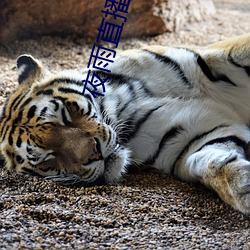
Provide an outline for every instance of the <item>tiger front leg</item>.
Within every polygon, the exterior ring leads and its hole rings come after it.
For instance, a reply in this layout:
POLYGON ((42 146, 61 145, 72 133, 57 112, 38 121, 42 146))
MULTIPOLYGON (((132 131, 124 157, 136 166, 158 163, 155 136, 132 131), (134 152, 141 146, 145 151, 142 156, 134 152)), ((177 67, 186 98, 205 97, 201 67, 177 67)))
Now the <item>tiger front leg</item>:
POLYGON ((204 172, 204 183, 214 189, 225 202, 229 204, 236 209, 246 214, 250 214, 250 162, 244 159, 240 159, 237 155, 232 154, 219 161, 215 160, 210 162, 207 167, 207 171, 204 172))
POLYGON ((250 214, 250 162, 245 159, 245 154, 233 149, 214 147, 207 146, 206 148, 191 155, 186 159, 184 166, 177 169, 176 174, 184 180, 193 181, 198 181, 217 192, 221 199, 236 209, 245 214, 250 214))

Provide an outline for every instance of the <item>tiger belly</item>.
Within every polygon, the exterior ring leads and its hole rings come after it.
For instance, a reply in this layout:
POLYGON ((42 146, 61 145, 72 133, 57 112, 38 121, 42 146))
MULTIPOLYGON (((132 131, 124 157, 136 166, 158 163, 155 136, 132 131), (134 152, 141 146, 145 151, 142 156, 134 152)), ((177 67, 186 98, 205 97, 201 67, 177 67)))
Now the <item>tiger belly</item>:
POLYGON ((151 165, 155 168, 169 174, 174 174, 181 179, 192 180, 192 176, 188 177, 180 171, 174 170, 181 165, 187 164, 182 160, 206 144, 214 140, 215 145, 220 138, 226 138, 234 136, 247 143, 250 139, 250 133, 245 125, 237 125, 235 121, 241 124, 241 118, 235 113, 226 107, 209 100, 204 101, 200 100, 191 100, 185 101, 177 99, 165 98, 165 104, 155 109, 150 113, 145 112, 147 115, 143 121, 138 119, 134 126, 135 131, 129 139, 128 144, 132 151, 132 155, 134 160, 147 165, 151 165))

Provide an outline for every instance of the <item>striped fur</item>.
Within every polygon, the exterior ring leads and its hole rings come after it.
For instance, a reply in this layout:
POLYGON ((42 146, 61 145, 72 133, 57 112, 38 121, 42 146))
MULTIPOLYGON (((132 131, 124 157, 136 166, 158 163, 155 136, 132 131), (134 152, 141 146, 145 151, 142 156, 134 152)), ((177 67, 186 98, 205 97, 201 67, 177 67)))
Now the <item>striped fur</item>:
MULTIPOLYGON (((40 175, 52 180, 73 184, 90 185, 117 182, 126 170, 126 166, 133 162, 151 166, 165 173, 174 175, 181 180, 200 182, 216 191, 224 201, 244 213, 250 213, 250 153, 249 149, 250 133, 249 129, 250 117, 249 99, 250 95, 250 34, 201 48, 151 46, 143 49, 122 52, 110 67, 111 73, 106 86, 105 97, 94 98, 89 94, 82 95, 83 85, 82 80, 86 78, 87 70, 81 73, 66 71, 53 75, 46 71, 38 60, 26 55, 20 57, 17 62, 19 73, 19 86, 6 102, 1 121, 1 153, 6 160, 7 168, 22 172, 40 175)), ((106 72, 96 71, 94 72, 104 80, 107 76, 106 72)))

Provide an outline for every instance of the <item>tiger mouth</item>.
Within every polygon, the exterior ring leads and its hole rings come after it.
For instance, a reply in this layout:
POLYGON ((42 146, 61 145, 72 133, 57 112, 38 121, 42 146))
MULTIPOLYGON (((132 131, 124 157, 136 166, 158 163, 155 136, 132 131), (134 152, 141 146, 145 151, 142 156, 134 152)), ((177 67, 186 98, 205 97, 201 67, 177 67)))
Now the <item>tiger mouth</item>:
POLYGON ((96 144, 96 148, 100 157, 100 160, 104 160, 102 159, 107 160, 108 160, 112 158, 113 158, 116 153, 121 147, 121 146, 118 142, 116 145, 112 153, 110 154, 106 157, 105 158, 105 159, 104 158, 102 154, 100 141, 96 138, 95 137, 96 144))
POLYGON ((107 166, 108 162, 114 160, 118 151, 121 147, 121 146, 118 142, 115 147, 113 152, 104 159, 105 168, 107 166))
POLYGON ((104 162, 106 166, 106 162, 113 159, 117 152, 120 148, 122 146, 118 143, 117 142, 115 148, 114 148, 112 153, 110 153, 107 157, 106 155, 105 159, 102 154, 100 141, 96 138, 95 137, 96 144, 96 148, 101 158, 100 160, 103 160, 104 159, 104 162))
POLYGON ((104 160, 105 165, 106 167, 107 162, 115 158, 116 153, 121 147, 121 146, 118 142, 116 145, 112 153, 108 155, 108 156, 104 158, 102 154, 101 147, 101 145, 98 139, 96 138, 95 137, 96 145, 96 149, 98 153, 98 157, 95 159, 91 158, 93 157, 91 156, 87 163, 86 163, 82 165, 86 165, 85 166, 90 164, 96 161, 104 160))

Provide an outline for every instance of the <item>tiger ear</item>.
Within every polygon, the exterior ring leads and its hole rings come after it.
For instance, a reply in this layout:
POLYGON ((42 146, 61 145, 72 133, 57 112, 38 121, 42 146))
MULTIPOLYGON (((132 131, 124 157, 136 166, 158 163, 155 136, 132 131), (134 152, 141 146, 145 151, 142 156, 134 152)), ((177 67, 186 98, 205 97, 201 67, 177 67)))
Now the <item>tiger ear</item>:
POLYGON ((28 55, 21 55, 17 60, 18 76, 18 80, 19 84, 23 84, 24 83, 29 85, 30 86, 36 81, 40 80, 42 78, 43 72, 43 66, 41 62, 33 58, 32 56, 28 55))

